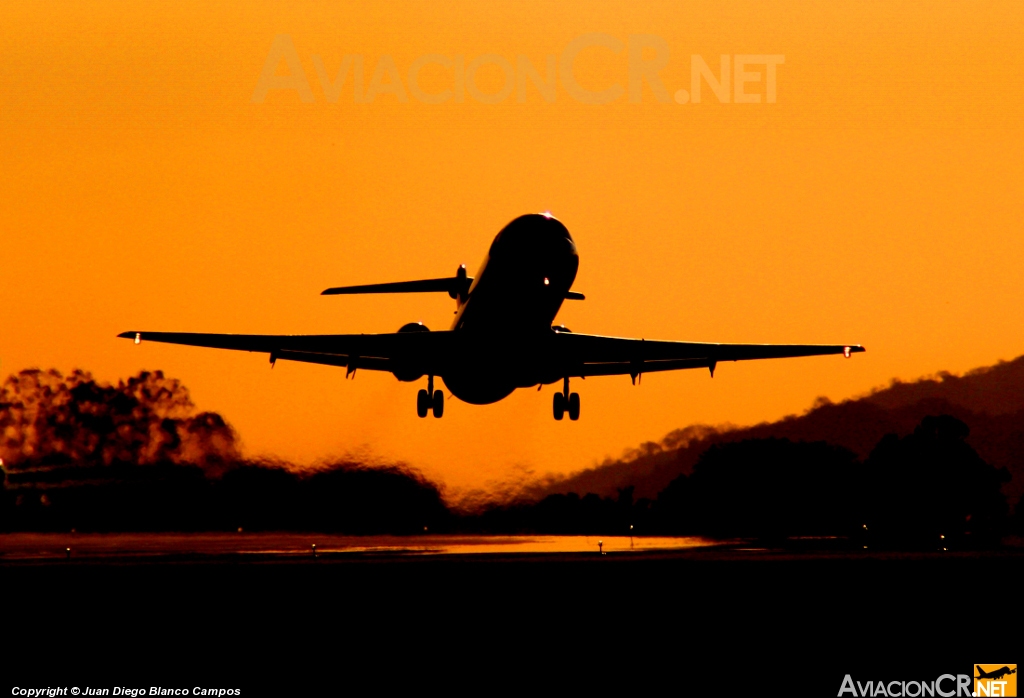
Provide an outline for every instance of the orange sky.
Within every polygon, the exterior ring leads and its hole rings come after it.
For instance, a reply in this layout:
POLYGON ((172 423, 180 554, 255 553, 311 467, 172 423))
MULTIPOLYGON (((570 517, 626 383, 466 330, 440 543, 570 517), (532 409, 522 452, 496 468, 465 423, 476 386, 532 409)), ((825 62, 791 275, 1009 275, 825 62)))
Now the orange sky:
MULTIPOLYGON (((33 2, 0 4, 0 198, 4 299, 0 307, 0 373, 32 366, 88 369, 107 381, 156 367, 184 381, 200 408, 220 411, 238 429, 248 453, 307 461, 348 452, 408 461, 457 491, 549 472, 572 472, 692 422, 746 424, 803 411, 819 394, 842 400, 889 381, 945 370, 959 371, 1024 354, 1024 214, 1024 89, 1024 5, 1018 2, 962 3, 616 3, 224 3, 33 2), (580 332, 698 341, 863 343, 869 352, 848 361, 831 357, 721 365, 712 381, 705 370, 646 376, 637 388, 625 377, 575 381, 584 408, 578 424, 551 420, 551 386, 481 408, 449 401, 442 421, 415 417, 416 385, 362 370, 349 382, 341 369, 282 362, 271 372, 266 356, 115 340, 123 329, 264 333, 391 332, 410 320, 446 330, 455 304, 445 296, 320 297, 326 286, 449 275, 462 262, 475 271, 495 232, 517 215, 551 209, 573 232, 582 258, 577 284, 588 300, 565 305, 559 321, 580 332), (346 54, 364 57, 364 91, 383 55, 391 57, 407 92, 409 65, 428 53, 465 61, 495 53, 517 69, 520 55, 540 71, 579 37, 597 32, 629 45, 631 34, 660 37, 671 52, 660 76, 669 95, 690 87, 691 54, 699 54, 717 74, 720 55, 779 55, 776 104, 766 104, 765 66, 745 92, 762 95, 761 104, 720 103, 705 84, 701 104, 660 103, 647 85, 638 104, 626 94, 606 105, 579 103, 560 81, 551 103, 529 82, 524 104, 515 92, 495 105, 472 97, 432 105, 386 93, 356 103, 350 73, 336 102, 327 101, 313 55, 332 77, 346 54), (271 90, 262 104, 252 97, 277 35, 290 36, 314 100, 304 104, 296 90, 271 90)), ((587 91, 628 84, 629 52, 590 46, 574 61, 574 77, 587 91)), ((453 77, 435 63, 422 69, 418 83, 428 94, 454 88, 453 77)), ((492 62, 475 72, 476 95, 501 93, 505 74, 492 62)))

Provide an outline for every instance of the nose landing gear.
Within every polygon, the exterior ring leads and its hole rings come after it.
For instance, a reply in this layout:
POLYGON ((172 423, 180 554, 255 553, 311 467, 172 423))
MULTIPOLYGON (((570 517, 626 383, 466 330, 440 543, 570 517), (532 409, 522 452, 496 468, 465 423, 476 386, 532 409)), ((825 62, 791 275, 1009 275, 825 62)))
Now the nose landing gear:
POLYGON ((562 420, 565 413, 568 412, 570 420, 575 421, 579 419, 580 411, 580 398, 578 393, 569 393, 569 380, 567 376, 563 383, 563 391, 554 394, 553 403, 553 415, 556 420, 562 420))
POLYGON ((426 390, 422 389, 418 391, 417 398, 417 415, 421 418, 425 418, 428 412, 432 412, 434 417, 438 418, 442 417, 444 410, 444 396, 442 390, 433 390, 433 376, 428 376, 428 386, 426 390))

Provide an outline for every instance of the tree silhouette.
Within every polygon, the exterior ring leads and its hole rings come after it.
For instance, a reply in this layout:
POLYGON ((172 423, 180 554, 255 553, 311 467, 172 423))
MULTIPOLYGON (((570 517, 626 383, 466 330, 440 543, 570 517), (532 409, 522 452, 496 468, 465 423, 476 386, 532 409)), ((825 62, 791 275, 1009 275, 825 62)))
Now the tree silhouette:
POLYGON ((986 463, 966 441, 970 430, 962 421, 947 415, 925 417, 913 433, 903 438, 890 434, 882 439, 865 462, 860 479, 861 510, 872 539, 889 545, 943 547, 942 541, 963 546, 968 536, 977 544, 991 543, 998 534, 1007 514, 1006 500, 999 488, 1011 478, 1005 469, 997 469, 986 463))
POLYGON ((679 476, 659 495, 656 506, 659 522, 667 531, 725 537, 781 538, 790 536, 833 535, 848 532, 851 527, 849 484, 855 459, 853 452, 821 442, 806 443, 780 439, 755 439, 712 446, 698 461, 691 476, 679 476))

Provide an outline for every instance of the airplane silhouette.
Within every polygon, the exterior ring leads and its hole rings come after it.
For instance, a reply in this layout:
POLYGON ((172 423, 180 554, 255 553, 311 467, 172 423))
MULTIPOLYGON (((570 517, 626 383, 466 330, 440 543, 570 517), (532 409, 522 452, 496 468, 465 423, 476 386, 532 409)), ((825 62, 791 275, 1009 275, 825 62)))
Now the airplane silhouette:
POLYGON ((569 390, 569 378, 628 374, 634 383, 643 373, 707 367, 713 375, 718 362, 838 354, 850 355, 865 350, 859 345, 801 345, 719 344, 620 338, 573 333, 566 326, 551 326, 564 300, 584 300, 584 295, 570 290, 580 265, 576 245, 566 226, 548 213, 524 215, 512 221, 496 236, 476 277, 467 276, 465 265, 458 267, 455 277, 329 288, 322 295, 381 293, 444 292, 457 301, 456 315, 450 331, 430 331, 420 323, 408 323, 392 334, 346 335, 252 335, 130 331, 117 335, 123 338, 205 347, 268 353, 272 366, 278 359, 347 367, 346 378, 361 369, 391 372, 399 381, 412 382, 427 376, 427 387, 417 393, 417 414, 443 416, 444 394, 434 388, 434 377, 440 377, 453 395, 470 404, 490 404, 509 396, 513 390, 562 382, 562 391, 554 393, 553 416, 560 421, 567 412, 571 421, 580 418, 580 395, 569 390))
POLYGON ((974 678, 981 679, 998 679, 1010 674, 1016 673, 1016 669, 1011 670, 1008 666, 1004 666, 989 673, 984 671, 980 666, 976 665, 976 668, 980 675, 974 678))

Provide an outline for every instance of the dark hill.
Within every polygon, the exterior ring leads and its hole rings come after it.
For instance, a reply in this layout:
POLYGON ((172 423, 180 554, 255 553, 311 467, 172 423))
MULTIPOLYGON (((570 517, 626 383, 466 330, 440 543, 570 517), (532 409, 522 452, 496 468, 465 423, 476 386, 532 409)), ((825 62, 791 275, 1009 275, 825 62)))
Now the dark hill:
POLYGON ((620 489, 633 485, 635 498, 653 498, 680 474, 689 474, 702 454, 712 445, 752 439, 787 438, 793 441, 823 441, 849 449, 864 459, 885 434, 895 433, 901 436, 909 435, 925 416, 947 414, 962 420, 970 429, 968 443, 991 465, 1007 468, 1013 479, 1003 488, 1012 504, 1024 493, 1024 356, 992 366, 976 369, 958 377, 947 373, 912 382, 894 382, 863 397, 835 403, 820 397, 806 414, 744 428, 719 428, 701 425, 691 426, 671 432, 659 443, 647 443, 626 457, 527 490, 528 498, 571 492, 614 496, 620 489))

